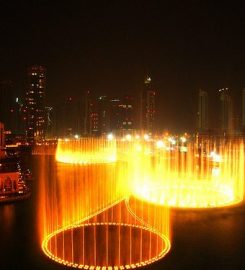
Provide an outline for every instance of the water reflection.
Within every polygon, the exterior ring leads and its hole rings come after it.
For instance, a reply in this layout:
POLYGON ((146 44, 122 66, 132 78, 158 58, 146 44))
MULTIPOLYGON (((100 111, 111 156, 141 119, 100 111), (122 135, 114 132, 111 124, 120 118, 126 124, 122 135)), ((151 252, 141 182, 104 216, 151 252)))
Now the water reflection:
POLYGON ((15 205, 13 204, 7 204, 2 206, 2 211, 0 211, 0 219, 3 231, 3 232, 0 233, 9 234, 10 234, 14 225, 15 217, 15 205))

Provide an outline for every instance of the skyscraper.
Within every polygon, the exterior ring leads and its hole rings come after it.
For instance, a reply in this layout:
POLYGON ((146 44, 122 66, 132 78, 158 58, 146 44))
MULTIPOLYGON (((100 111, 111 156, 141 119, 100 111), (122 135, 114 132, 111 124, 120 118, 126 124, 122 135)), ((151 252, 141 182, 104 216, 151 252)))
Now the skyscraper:
POLYGON ((155 114, 155 91, 153 90, 151 78, 147 76, 144 82, 144 87, 141 93, 140 116, 140 126, 141 130, 144 130, 148 132, 152 132, 154 128, 155 114))
POLYGON ((91 97, 90 92, 89 90, 85 92, 84 106, 84 110, 83 125, 83 135, 89 135, 91 131, 90 123, 91 111, 91 97))
POLYGON ((43 139, 45 135, 45 128, 46 124, 45 117, 45 102, 46 80, 46 68, 43 66, 35 65, 27 68, 27 85, 25 103, 25 107, 24 114, 25 112, 26 134, 27 139, 29 142, 33 142, 36 140, 43 139))
POLYGON ((4 129, 4 124, 0 122, 0 157, 4 156, 5 138, 4 129))
POLYGON ((21 112, 21 107, 22 105, 19 99, 16 94, 16 90, 13 82, 8 80, 5 80, 0 82, 0 102, 1 100, 0 109, 0 120, 5 126, 5 130, 7 130, 15 134, 22 133, 23 131, 22 124, 23 124, 21 112))
POLYGON ((208 128, 208 96, 207 92, 200 89, 199 91, 198 100, 198 131, 201 133, 203 133, 207 132, 208 128))
POLYGON ((98 125, 99 135, 103 135, 109 132, 110 130, 110 112, 109 101, 107 96, 100 96, 98 99, 98 125))
POLYGON ((121 104, 119 105, 121 109, 120 111, 121 113, 121 129, 125 131, 129 131, 133 129, 134 127, 134 118, 133 114, 134 110, 133 109, 133 97, 130 95, 125 95, 122 100, 121 104))
POLYGON ((115 97, 110 100, 110 113, 111 117, 110 118, 110 128, 112 132, 118 132, 121 128, 121 99, 119 97, 115 97))
POLYGON ((233 131, 233 125, 232 121, 233 113, 232 103, 232 99, 229 93, 229 89, 227 88, 223 88, 219 90, 220 94, 220 104, 221 108, 220 115, 220 124, 221 132, 224 134, 231 134, 233 131))

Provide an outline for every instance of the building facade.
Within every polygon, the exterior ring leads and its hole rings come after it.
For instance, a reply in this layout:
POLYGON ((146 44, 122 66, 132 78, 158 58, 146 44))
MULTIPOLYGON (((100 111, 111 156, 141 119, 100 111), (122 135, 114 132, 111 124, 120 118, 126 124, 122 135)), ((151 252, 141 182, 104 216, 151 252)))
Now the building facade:
POLYGON ((133 97, 130 95, 125 95, 122 100, 121 104, 120 105, 120 117, 120 128, 124 131, 130 131, 134 129, 134 114, 133 97))
POLYGON ((208 131, 209 127, 208 101, 208 96, 207 92, 200 89, 199 91, 198 100, 198 111, 197 115, 198 119, 197 118, 198 124, 197 122, 198 128, 198 132, 202 133, 206 133, 208 131))
POLYGON ((110 130, 113 132, 118 133, 122 133, 125 131, 131 131, 135 128, 134 124, 135 122, 134 100, 133 96, 129 95, 124 95, 123 97, 119 98, 114 98, 110 100, 110 130))
POLYGON ((155 119, 155 97, 156 93, 152 86, 152 82, 150 77, 148 76, 147 76, 144 82, 144 87, 141 93, 140 119, 140 129, 148 132, 152 132, 154 131, 155 119))
POLYGON ((4 156, 5 152, 4 153, 5 143, 5 139, 4 128, 4 124, 0 122, 0 158, 4 156))
POLYGON ((6 81, 0 81, 0 120, 5 126, 5 130, 7 130, 13 134, 20 134, 24 132, 23 122, 22 107, 23 105, 20 99, 17 95, 15 87, 13 82, 8 80, 4 80, 6 81))
POLYGON ((24 115, 26 136, 28 141, 31 142, 42 139, 45 137, 46 120, 45 105, 46 79, 46 68, 43 66, 36 65, 28 68, 27 71, 27 86, 25 100, 25 104, 24 115))
POLYGON ((223 88, 219 90, 220 96, 220 128, 222 133, 225 134, 232 134, 233 130, 233 108, 232 99, 229 93, 229 89, 227 88, 223 88))
POLYGON ((107 96, 100 96, 97 101, 97 105, 98 111, 97 109, 98 115, 98 135, 104 135, 110 132, 110 105, 109 100, 107 96))

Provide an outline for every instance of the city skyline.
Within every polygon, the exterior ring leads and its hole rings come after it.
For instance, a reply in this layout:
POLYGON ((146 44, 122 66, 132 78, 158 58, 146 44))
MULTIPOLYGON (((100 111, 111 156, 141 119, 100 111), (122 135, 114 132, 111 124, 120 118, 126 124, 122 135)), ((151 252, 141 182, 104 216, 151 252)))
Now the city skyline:
POLYGON ((245 28, 244 3, 240 1, 188 0, 163 0, 36 1, 4 1, 0 5, 0 233, 0 268, 4 270, 20 269, 47 270, 81 269, 90 270, 127 270, 131 269, 156 270, 214 270, 245 270, 245 264, 245 28))
POLYGON ((163 123, 159 124, 160 116, 159 92, 148 73, 141 82, 141 91, 131 94, 119 93, 112 95, 108 95, 104 94, 100 95, 93 91, 85 91, 80 95, 74 96, 67 92, 67 97, 58 97, 53 104, 48 103, 46 96, 48 87, 47 82, 48 73, 45 66, 35 65, 27 67, 25 77, 26 83, 24 96, 15 97, 13 82, 9 81, 0 81, 0 93, 3 104, 0 111, 0 120, 5 124, 5 129, 13 134, 22 134, 26 136, 28 141, 39 140, 37 139, 65 136, 73 136, 77 134, 80 136, 98 136, 107 134, 112 131, 117 134, 121 134, 126 132, 143 131, 151 133, 167 132, 177 133, 186 132, 193 133, 221 135, 241 135, 244 131, 244 89, 241 91, 238 103, 232 94, 232 90, 226 87, 217 90, 217 96, 214 98, 208 91, 201 89, 197 90, 194 101, 195 107, 193 113, 189 116, 193 126, 184 130, 172 130, 163 123))
POLYGON ((52 3, 41 4, 33 3, 19 6, 6 3, 2 5, 3 14, 1 18, 2 32, 2 41, 0 76, 1 80, 13 80, 17 93, 24 93, 24 77, 26 68, 34 64, 45 65, 49 72, 47 94, 48 107, 54 103, 57 96, 66 97, 68 92, 72 96, 79 96, 84 91, 90 90, 99 95, 109 95, 121 93, 129 94, 133 92, 140 92, 142 78, 149 72, 158 90, 159 116, 159 124, 174 131, 193 128, 194 119, 190 119, 196 110, 195 96, 199 88, 203 89, 209 93, 211 99, 217 96, 217 90, 224 87, 230 88, 235 99, 238 103, 240 94, 245 84, 245 56, 243 50, 245 41, 243 33, 244 19, 241 8, 239 4, 219 4, 212 1, 167 2, 165 5, 159 1, 146 2, 142 1, 133 3, 101 3, 97 6, 85 2, 70 6, 60 3, 58 7, 52 3), (15 42, 20 46, 13 49, 15 42))

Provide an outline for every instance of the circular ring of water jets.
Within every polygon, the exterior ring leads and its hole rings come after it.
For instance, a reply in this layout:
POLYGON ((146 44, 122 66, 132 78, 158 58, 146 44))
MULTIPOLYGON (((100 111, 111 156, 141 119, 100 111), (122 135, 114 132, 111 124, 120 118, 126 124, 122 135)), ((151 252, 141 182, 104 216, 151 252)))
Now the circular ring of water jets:
POLYGON ((231 185, 221 183, 217 183, 209 181, 197 180, 196 181, 192 180, 193 181, 173 181, 169 183, 162 185, 155 186, 151 186, 144 187, 139 189, 134 192, 134 197, 152 204, 159 205, 164 205, 169 207, 178 208, 195 208, 199 209, 210 208, 215 208, 229 206, 237 204, 241 202, 243 198, 242 196, 236 196, 233 186, 231 185))
POLYGON ((167 237, 150 228, 145 226, 135 225, 124 223, 85 223, 66 227, 56 231, 46 237, 42 245, 44 253, 51 259, 61 264, 71 267, 82 269, 104 269, 102 270, 111 269, 117 270, 120 269, 127 269, 145 266, 154 262, 160 259, 166 255, 170 249, 170 242, 167 237))

